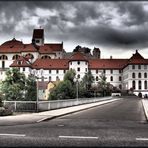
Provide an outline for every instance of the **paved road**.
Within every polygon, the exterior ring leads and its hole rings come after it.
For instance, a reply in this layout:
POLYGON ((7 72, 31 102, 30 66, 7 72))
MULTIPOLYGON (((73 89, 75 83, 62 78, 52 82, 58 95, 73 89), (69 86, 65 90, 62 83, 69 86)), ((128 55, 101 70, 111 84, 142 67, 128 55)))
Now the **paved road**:
POLYGON ((35 124, 22 125, 14 126, 6 126, 0 127, 0 147, 11 146, 28 146, 28 147, 32 146, 36 146, 43 147, 43 146, 52 147, 57 146, 55 147, 66 146, 71 147, 71 146, 75 147, 88 146, 92 147, 99 146, 113 146, 111 147, 120 146, 128 147, 131 146, 148 146, 148 124, 144 121, 146 120, 144 114, 141 102, 141 100, 137 99, 122 99, 122 100, 96 107, 83 111, 72 114, 58 118, 48 121, 35 124), (16 133, 18 135, 12 135, 16 133))

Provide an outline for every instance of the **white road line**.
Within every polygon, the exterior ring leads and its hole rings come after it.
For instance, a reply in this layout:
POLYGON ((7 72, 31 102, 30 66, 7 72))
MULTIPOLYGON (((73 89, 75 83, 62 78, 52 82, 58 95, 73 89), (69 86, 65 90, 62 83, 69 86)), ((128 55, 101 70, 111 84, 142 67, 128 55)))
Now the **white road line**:
POLYGON ((9 134, 1 133, 0 136, 16 136, 25 137, 27 135, 23 134, 9 134))
POLYGON ((59 138, 65 138, 78 139, 98 139, 98 137, 91 137, 79 136, 59 136, 59 138))
POLYGON ((143 141, 148 141, 148 138, 136 138, 136 140, 143 141))

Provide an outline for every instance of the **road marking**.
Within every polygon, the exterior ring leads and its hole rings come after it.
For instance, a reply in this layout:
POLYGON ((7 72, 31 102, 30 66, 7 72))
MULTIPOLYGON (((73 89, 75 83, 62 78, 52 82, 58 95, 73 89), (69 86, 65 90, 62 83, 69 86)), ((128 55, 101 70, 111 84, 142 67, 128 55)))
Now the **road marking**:
POLYGON ((41 119, 35 122, 37 122, 38 123, 43 121, 49 118, 47 117, 41 119))
POLYGON ((98 137, 91 137, 79 136, 59 136, 59 138, 65 138, 78 139, 98 139, 98 137))
POLYGON ((0 134, 0 136, 18 136, 25 137, 27 135, 23 134, 8 134, 2 133, 4 134, 0 134))
POLYGON ((148 138, 136 138, 136 140, 143 141, 148 141, 148 138))

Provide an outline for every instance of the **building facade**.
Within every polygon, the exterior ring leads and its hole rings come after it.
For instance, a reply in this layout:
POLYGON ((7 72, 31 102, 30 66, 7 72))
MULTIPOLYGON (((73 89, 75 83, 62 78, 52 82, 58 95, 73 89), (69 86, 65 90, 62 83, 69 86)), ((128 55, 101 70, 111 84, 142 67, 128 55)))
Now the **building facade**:
POLYGON ((148 94, 148 60, 141 56, 137 50, 129 59, 113 59, 112 57, 109 59, 101 59, 101 53, 99 48, 94 48, 92 53, 86 53, 84 48, 79 50, 76 52, 67 53, 63 48, 63 42, 59 43, 52 44, 48 43, 44 43, 44 29, 34 29, 33 31, 32 42, 29 44, 25 44, 21 41, 17 40, 14 37, 12 40, 4 42, 0 47, 0 80, 5 80, 5 71, 12 67, 16 67, 27 76, 30 74, 32 74, 38 77, 39 81, 46 82, 55 81, 59 80, 62 81, 65 73, 70 69, 75 69, 76 73, 76 77, 80 80, 82 79, 86 72, 91 71, 95 79, 96 84, 99 80, 100 73, 104 73, 107 78, 107 82, 111 83, 114 86, 122 90, 128 90, 132 88, 136 96, 140 92, 144 94, 148 94))

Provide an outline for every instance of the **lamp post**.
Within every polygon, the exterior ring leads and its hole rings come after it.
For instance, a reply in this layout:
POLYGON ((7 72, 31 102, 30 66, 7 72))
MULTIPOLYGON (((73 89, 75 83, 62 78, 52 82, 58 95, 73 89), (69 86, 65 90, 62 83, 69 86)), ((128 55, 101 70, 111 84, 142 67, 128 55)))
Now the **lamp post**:
POLYGON ((75 78, 76 86, 76 98, 78 102, 79 94, 79 89, 78 86, 79 88, 78 83, 79 83, 78 80, 80 78, 75 78))

